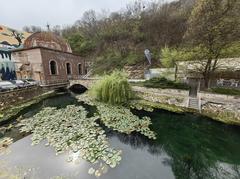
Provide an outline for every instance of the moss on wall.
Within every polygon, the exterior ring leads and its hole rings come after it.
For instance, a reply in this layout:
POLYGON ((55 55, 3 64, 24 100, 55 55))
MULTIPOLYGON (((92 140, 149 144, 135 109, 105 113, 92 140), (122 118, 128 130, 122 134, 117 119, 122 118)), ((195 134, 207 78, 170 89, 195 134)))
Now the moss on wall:
POLYGON ((143 109, 148 108, 162 109, 165 110, 172 112, 179 113, 191 112, 195 113, 197 112, 196 110, 183 107, 174 105, 173 104, 161 103, 149 101, 141 99, 142 100, 137 100, 131 101, 130 105, 133 109, 134 108, 137 106, 141 106, 143 109))
POLYGON ((1 111, 0 112, 0 125, 5 123, 9 120, 13 119, 16 116, 23 110, 26 108, 27 108, 34 104, 38 103, 43 100, 52 96, 54 96, 57 94, 53 91, 50 91, 35 97, 29 100, 25 101, 20 104, 13 106, 10 107, 1 111))
POLYGON ((176 113, 193 113, 201 115, 209 118, 210 119, 221 122, 227 124, 240 126, 240 114, 236 115, 236 113, 231 111, 226 111, 217 112, 214 110, 211 109, 203 110, 200 114, 198 110, 188 108, 174 105, 170 104, 161 103, 148 101, 146 100, 135 100, 130 103, 130 106, 133 108, 141 109, 145 110, 150 111, 150 108, 161 109, 176 113))

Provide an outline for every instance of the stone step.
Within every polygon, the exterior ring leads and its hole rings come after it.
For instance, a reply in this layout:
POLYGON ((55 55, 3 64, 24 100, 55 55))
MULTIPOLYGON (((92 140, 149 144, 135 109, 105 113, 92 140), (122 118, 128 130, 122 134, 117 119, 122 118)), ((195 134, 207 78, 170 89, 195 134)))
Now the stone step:
POLYGON ((189 102, 188 107, 190 108, 199 110, 199 99, 195 98, 189 98, 189 102))
POLYGON ((189 105, 198 105, 198 102, 191 102, 190 100, 189 105))

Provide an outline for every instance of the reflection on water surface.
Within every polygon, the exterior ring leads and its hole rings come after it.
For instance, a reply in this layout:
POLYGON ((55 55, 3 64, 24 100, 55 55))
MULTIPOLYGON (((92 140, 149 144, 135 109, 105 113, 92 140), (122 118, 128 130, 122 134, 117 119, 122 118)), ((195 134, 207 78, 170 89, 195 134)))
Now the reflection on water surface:
MULTIPOLYGON (((141 116, 150 116, 153 122, 152 128, 158 135, 156 141, 152 141, 138 134, 126 135, 122 134, 106 129, 110 142, 112 146, 123 151, 123 159, 117 168, 109 170, 108 173, 100 177, 104 179, 131 179, 135 178, 140 179, 154 179, 158 178, 167 179, 171 179, 175 178, 180 179, 240 179, 240 128, 229 126, 206 119, 202 117, 189 114, 184 114, 180 115, 160 110, 156 110, 153 112, 134 111, 134 113, 141 116)), ((19 166, 27 168, 38 168, 35 172, 35 178, 50 178, 50 176, 56 176, 61 175, 70 178, 79 178, 90 179, 95 177, 88 174, 89 162, 81 161, 79 165, 74 164, 73 168, 66 161, 65 156, 55 156, 54 152, 51 148, 47 148, 42 144, 31 148, 30 136, 14 143, 11 147, 11 153, 0 157, 1 162, 8 161, 9 167, 15 166, 19 166)), ((49 106, 64 107, 70 104, 81 105, 72 97, 67 95, 52 98, 45 100, 38 104, 33 106, 23 113, 23 118, 32 116, 44 107, 49 106)), ((16 140, 19 133, 17 128, 13 128, 13 130, 7 133, 6 136, 14 136, 16 140)), ((95 109, 88 108, 90 111, 95 109)))

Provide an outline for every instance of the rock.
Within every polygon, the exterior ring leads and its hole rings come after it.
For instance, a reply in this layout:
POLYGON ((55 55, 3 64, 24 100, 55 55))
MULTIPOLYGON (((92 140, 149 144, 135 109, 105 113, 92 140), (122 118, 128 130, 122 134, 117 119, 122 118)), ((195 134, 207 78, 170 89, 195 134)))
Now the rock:
POLYGON ((23 100, 25 98, 21 96, 17 98, 20 100, 23 100))

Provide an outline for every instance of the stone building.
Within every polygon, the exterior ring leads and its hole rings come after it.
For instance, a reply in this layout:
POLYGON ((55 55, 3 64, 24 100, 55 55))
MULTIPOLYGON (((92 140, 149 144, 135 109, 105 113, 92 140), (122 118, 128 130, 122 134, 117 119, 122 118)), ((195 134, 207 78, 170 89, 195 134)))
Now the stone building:
MULTIPOLYGON (((212 75, 211 76, 209 87, 223 87, 240 88, 240 58, 228 58, 226 59, 219 59, 217 65, 216 69, 212 75)), ((204 83, 203 78, 202 71, 204 66, 206 62, 202 62, 188 61, 182 61, 178 62, 178 79, 185 82, 191 83, 195 82, 200 83, 200 86, 200 87, 204 87, 201 85, 202 84, 204 83)))
POLYGON ((84 74, 85 64, 85 60, 78 55, 72 53, 72 51, 68 43, 61 38, 50 32, 37 32, 28 37, 25 41, 22 49, 18 49, 14 50, 12 54, 14 59, 17 78, 20 79, 24 79, 28 78, 33 79, 39 81, 42 86, 63 86, 69 83, 69 79, 79 79, 84 74))

